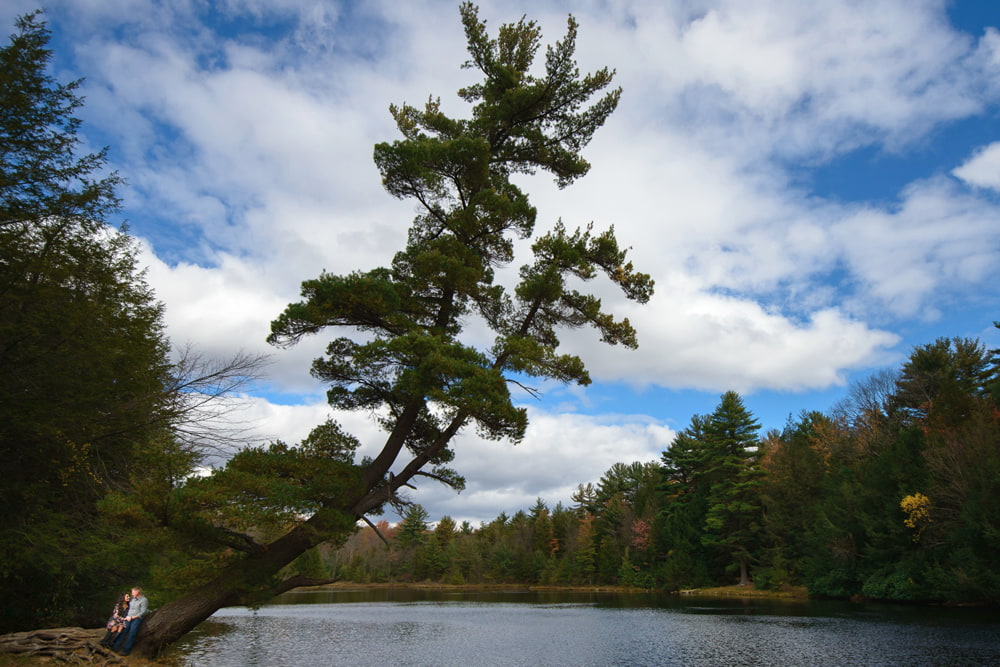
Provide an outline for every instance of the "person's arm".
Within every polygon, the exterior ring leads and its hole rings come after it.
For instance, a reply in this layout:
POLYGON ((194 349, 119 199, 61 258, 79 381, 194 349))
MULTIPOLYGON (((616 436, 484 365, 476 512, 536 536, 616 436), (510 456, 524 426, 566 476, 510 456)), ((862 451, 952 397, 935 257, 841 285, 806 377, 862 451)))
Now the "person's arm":
POLYGON ((148 598, 144 596, 135 601, 137 602, 135 612, 132 618, 139 618, 146 614, 148 610, 148 598))

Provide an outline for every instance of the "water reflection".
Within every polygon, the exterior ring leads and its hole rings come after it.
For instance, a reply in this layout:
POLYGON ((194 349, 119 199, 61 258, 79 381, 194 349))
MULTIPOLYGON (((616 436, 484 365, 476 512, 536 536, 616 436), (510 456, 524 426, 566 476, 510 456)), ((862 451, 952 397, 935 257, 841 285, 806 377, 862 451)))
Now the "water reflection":
POLYGON ((686 598, 673 596, 518 591, 514 592, 394 589, 293 592, 256 611, 239 608, 223 609, 175 650, 182 664, 242 667, 293 665, 657 665, 807 666, 848 665, 952 666, 1000 664, 1000 617, 997 613, 962 609, 934 609, 821 602, 791 603, 763 600, 686 598))

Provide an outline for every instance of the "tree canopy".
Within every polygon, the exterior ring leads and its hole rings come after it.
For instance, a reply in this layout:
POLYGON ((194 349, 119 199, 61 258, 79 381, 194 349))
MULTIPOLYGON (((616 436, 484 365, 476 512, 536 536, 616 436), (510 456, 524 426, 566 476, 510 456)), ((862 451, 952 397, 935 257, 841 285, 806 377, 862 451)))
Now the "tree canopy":
MULTIPOLYGON (((391 266, 343 276, 326 274, 302 284, 303 301, 291 305, 273 324, 269 342, 286 346, 330 326, 370 333, 370 339, 335 338, 313 366, 313 375, 331 385, 327 397, 337 409, 377 411, 388 437, 381 452, 365 470, 365 485, 377 486, 405 447, 413 457, 391 485, 390 493, 430 463, 436 476, 460 488, 462 478, 443 466, 453 457, 448 442, 467 422, 474 422, 482 438, 521 440, 527 423, 524 410, 513 405, 508 388, 512 374, 588 384, 589 377, 579 357, 558 353, 558 329, 595 326, 604 342, 636 347, 635 332, 627 320, 618 321, 602 310, 599 298, 570 288, 570 277, 586 281, 602 273, 620 286, 627 297, 644 303, 651 295, 652 279, 634 270, 610 230, 596 234, 591 227, 570 231, 560 222, 533 243, 534 261, 521 267, 519 284, 512 289, 496 282, 496 270, 513 260, 513 239, 531 237, 537 216, 526 195, 510 179, 511 174, 548 171, 565 187, 590 169, 580 152, 616 106, 621 90, 613 89, 592 103, 592 98, 610 85, 614 73, 606 69, 581 77, 573 60, 577 25, 571 16, 565 38, 547 50, 543 76, 533 75, 532 66, 540 44, 540 30, 532 20, 501 26, 498 38, 490 38, 475 6, 465 2, 460 9, 471 59, 463 66, 480 70, 485 80, 458 92, 473 107, 471 119, 449 119, 433 97, 421 109, 407 104, 390 108, 403 139, 376 145, 374 157, 387 191, 395 197, 415 199, 421 211, 412 224, 406 247, 396 254, 391 266), (481 349, 459 338, 469 317, 479 317, 496 335, 491 349, 481 349)), ((371 498, 355 508, 362 513, 377 506, 371 498)))
POLYGON ((106 151, 81 154, 78 134, 79 80, 61 85, 49 73, 48 30, 39 13, 20 17, 8 44, 0 50, 0 227, 0 401, 0 455, 9 468, 0 495, 5 512, 0 522, 0 584, 6 593, 2 625, 58 620, 68 608, 85 604, 89 583, 100 574, 91 556, 68 562, 65 553, 91 554, 103 546, 91 542, 97 501, 108 489, 127 481, 137 450, 160 429, 168 364, 161 309, 137 267, 135 241, 107 224, 120 205, 114 189, 122 182, 116 173, 106 173, 106 151))
POLYGON ((219 443, 218 417, 229 408, 222 399, 245 384, 263 360, 243 353, 227 361, 206 359, 190 349, 171 362, 161 306, 139 268, 138 245, 125 229, 110 225, 120 206, 116 191, 123 179, 107 169, 107 150, 83 153, 76 110, 82 105, 79 80, 61 84, 50 75, 49 30, 39 12, 20 17, 7 45, 0 49, 0 371, 0 456, 8 468, 0 492, 0 582, 5 598, 0 614, 0 630, 73 623, 91 623, 108 612, 109 586, 126 586, 158 565, 135 558, 137 552, 156 553, 144 532, 149 525, 140 515, 167 519, 170 494, 202 460, 206 446, 219 443))

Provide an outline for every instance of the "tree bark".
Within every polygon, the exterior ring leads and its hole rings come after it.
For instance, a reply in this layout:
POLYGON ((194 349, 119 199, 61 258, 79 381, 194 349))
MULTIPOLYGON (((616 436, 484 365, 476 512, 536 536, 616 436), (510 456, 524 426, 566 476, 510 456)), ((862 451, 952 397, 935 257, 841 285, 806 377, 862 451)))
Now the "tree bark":
POLYGON ((237 595, 230 591, 213 589, 206 587, 200 591, 171 602, 154 612, 144 620, 140 628, 134 652, 149 658, 155 657, 170 644, 176 641, 194 628, 220 608, 238 604, 237 595))

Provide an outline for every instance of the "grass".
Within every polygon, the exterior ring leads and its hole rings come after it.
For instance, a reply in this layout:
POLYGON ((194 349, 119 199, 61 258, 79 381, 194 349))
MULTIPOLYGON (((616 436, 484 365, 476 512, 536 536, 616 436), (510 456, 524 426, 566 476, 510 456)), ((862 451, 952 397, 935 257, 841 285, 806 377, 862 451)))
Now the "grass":
POLYGON ((735 585, 729 586, 683 590, 678 593, 682 595, 709 597, 735 597, 781 599, 794 600, 808 600, 808 593, 805 587, 786 587, 780 590, 771 590, 757 589, 752 586, 742 586, 735 585))

